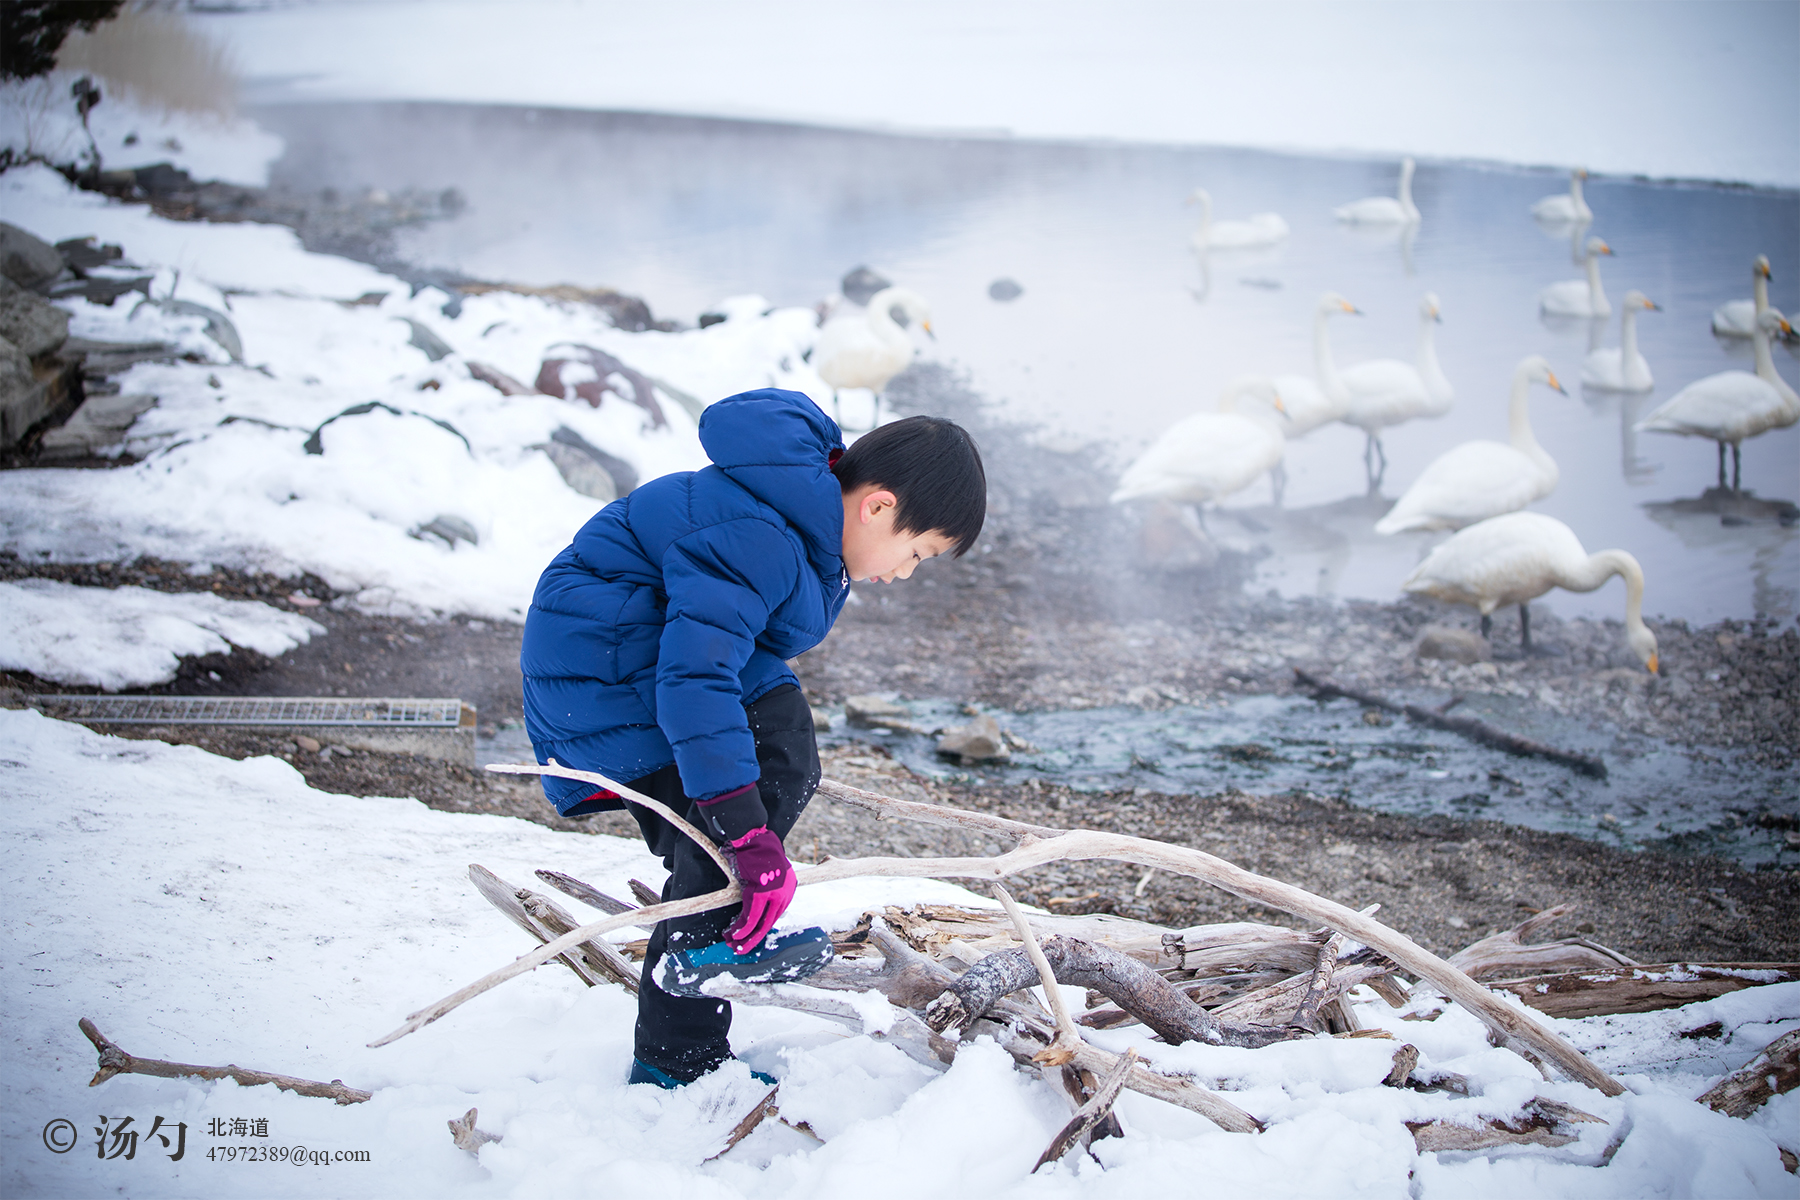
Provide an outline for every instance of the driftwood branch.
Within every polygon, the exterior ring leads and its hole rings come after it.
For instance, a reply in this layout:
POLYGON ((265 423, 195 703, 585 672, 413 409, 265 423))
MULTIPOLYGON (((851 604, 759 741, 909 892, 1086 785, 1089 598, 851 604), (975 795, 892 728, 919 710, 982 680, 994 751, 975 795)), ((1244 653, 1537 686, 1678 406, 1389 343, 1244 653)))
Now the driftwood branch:
POLYGON ((1332 997, 1328 994, 1343 942, 1342 934, 1331 934, 1320 949, 1316 964, 1289 1024, 1310 1031, 1316 1031, 1320 1008, 1332 997))
POLYGON ((1539 757, 1560 763, 1592 778, 1607 779, 1607 767, 1602 759, 1556 748, 1506 731, 1474 717, 1460 716, 1410 703, 1399 703, 1376 694, 1320 677, 1297 667, 1293 670, 1297 680, 1320 698, 1343 697, 1368 706, 1407 716, 1412 721, 1458 734, 1517 756, 1539 757))
POLYGON ((609 915, 618 915, 632 910, 633 906, 618 900, 602 892, 581 880, 561 872, 539 868, 535 873, 539 879, 567 895, 609 915))
POLYGON ((1526 938, 1575 910, 1574 904, 1560 904, 1534 914, 1513 928, 1492 934, 1470 945, 1447 960, 1476 979, 1482 979, 1636 965, 1636 961, 1621 953, 1584 938, 1576 937, 1527 945, 1526 938))
POLYGON ((1058 1160, 1085 1135, 1109 1114, 1137 1059, 1136 1049, 1128 1049, 1113 1068, 1096 1085, 1095 1093, 1075 1114, 1051 1141, 1033 1168, 1034 1173, 1048 1163, 1058 1160))
POLYGON ((1079 1031, 1071 1018, 1058 986, 1058 981, 1024 914, 1006 888, 996 880, 990 886, 1017 928, 1030 963, 1041 984, 1057 1029, 1056 1038, 1036 1059, 1043 1064, 1059 1066, 1068 1063, 1081 1039, 1079 1031))
POLYGON ((749 1113, 736 1124, 728 1134, 722 1148, 703 1161, 710 1162, 722 1157, 748 1136, 769 1116, 779 1116, 775 1100, 779 1085, 769 1090, 749 1113))
POLYGON ((1713 998, 1751 986, 1800 980, 1800 963, 1677 963, 1598 969, 1493 982, 1489 987, 1514 993, 1531 1007, 1552 1017, 1569 1018, 1662 1010, 1713 998))
MULTIPOLYGON (((542 943, 547 943, 576 928, 575 921, 569 914, 544 896, 530 889, 515 887, 478 864, 470 864, 469 874, 478 891, 514 923, 542 943)), ((619 983, 635 994, 639 987, 638 971, 610 945, 599 939, 585 940, 557 957, 589 987, 605 982, 619 983)))
POLYGON ((1518 1115, 1509 1119, 1489 1118, 1474 1126, 1457 1124, 1446 1121, 1406 1122, 1419 1152, 1438 1151, 1475 1151, 1504 1145, 1529 1144, 1557 1147, 1577 1141, 1578 1134, 1570 1131, 1570 1126, 1582 1123, 1607 1124, 1603 1119, 1567 1104, 1538 1096, 1527 1103, 1518 1115))
MULTIPOLYGON (((836 859, 795 871, 799 885, 864 876, 998 879, 1055 861, 1105 860, 1130 862, 1200 879, 1233 894, 1293 913, 1376 950, 1401 967, 1429 981, 1503 1035, 1515 1038, 1556 1064, 1566 1074, 1609 1095, 1621 1094, 1624 1088, 1549 1028, 1504 1004, 1461 971, 1399 933, 1336 902, 1246 870, 1203 851, 1135 837, 1084 830, 1056 831, 941 806, 897 801, 824 780, 817 793, 833 799, 856 790, 858 804, 883 801, 917 820, 1008 834, 1020 842, 1012 851, 986 858, 836 859)), ((431 1023, 470 998, 536 966, 582 941, 626 924, 708 910, 739 899, 736 884, 709 895, 657 905, 585 925, 413 1014, 406 1024, 371 1045, 384 1045, 431 1023)), ((597 774, 582 772, 576 775, 623 794, 621 786, 597 774)), ((550 769, 535 765, 506 769, 514 773, 545 773, 550 769)))
POLYGON ((503 1141, 503 1135, 490 1134, 476 1127, 478 1110, 472 1106, 461 1118, 448 1120, 447 1123, 454 1143, 458 1148, 477 1155, 482 1146, 489 1143, 497 1143, 503 1141))
POLYGON ((1725 1078, 1698 1098, 1698 1102, 1731 1117, 1745 1117, 1775 1095, 1785 1093, 1800 1085, 1800 1028, 1780 1036, 1744 1067, 1725 1078))
POLYGON ((124 1051, 101 1034, 91 1020, 82 1017, 78 1023, 80 1030, 94 1046, 99 1056, 98 1069, 88 1086, 94 1087, 119 1074, 139 1074, 165 1078, 196 1077, 212 1080, 230 1078, 245 1087, 273 1084, 280 1089, 302 1095, 330 1099, 341 1105, 366 1102, 374 1093, 344 1085, 340 1079, 325 1083, 277 1074, 240 1068, 234 1065, 211 1067, 135 1057, 124 1051))

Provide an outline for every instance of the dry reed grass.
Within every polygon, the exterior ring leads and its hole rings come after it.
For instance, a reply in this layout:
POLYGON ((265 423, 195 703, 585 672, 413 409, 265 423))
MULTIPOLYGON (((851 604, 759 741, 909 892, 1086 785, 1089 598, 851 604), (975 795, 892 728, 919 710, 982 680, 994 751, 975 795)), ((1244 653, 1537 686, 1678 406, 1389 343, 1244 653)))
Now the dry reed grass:
POLYGON ((212 112, 228 118, 234 114, 238 96, 238 76, 227 50, 192 25, 182 13, 142 0, 136 0, 113 19, 98 25, 92 33, 73 30, 58 54, 59 69, 91 73, 143 106, 193 112, 212 112))

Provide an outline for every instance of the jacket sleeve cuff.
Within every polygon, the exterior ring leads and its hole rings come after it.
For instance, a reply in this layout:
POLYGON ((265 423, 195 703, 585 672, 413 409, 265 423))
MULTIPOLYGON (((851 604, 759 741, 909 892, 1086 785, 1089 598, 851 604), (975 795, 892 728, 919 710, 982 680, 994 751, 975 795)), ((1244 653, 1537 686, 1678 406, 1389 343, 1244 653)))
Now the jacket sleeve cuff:
POLYGON ((752 783, 717 796, 696 802, 696 808, 708 832, 720 842, 733 842, 750 831, 767 824, 767 815, 757 784, 752 783))

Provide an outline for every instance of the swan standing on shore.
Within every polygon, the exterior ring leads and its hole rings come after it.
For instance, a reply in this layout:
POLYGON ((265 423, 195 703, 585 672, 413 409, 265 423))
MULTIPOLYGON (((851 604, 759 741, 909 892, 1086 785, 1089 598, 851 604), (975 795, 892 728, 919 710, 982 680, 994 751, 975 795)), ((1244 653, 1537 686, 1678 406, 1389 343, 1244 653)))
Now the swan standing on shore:
POLYGON ((1248 375, 1232 379, 1222 394, 1219 410, 1195 413, 1172 426, 1122 472, 1118 487, 1109 499, 1114 503, 1150 498, 1197 505, 1222 498, 1244 489, 1280 461, 1286 445, 1280 424, 1283 403, 1270 379, 1248 375))
POLYGON ((1554 490, 1560 478, 1557 464, 1537 442, 1529 420, 1529 388, 1538 382, 1566 395, 1547 361, 1539 355, 1523 359, 1514 370, 1509 405, 1510 445, 1484 439, 1460 444, 1433 460, 1374 528, 1377 533, 1389 535, 1408 530, 1459 529, 1524 507, 1554 490))
POLYGON ((1584 360, 1581 376, 1583 384, 1597 389, 1630 392, 1651 391, 1654 386, 1652 374, 1647 361, 1638 349, 1636 333, 1636 316, 1639 311, 1660 311, 1659 307, 1640 291, 1633 290, 1626 293, 1621 302, 1621 321, 1620 344, 1617 348, 1600 348, 1590 351, 1584 360))
POLYGON ((1736 338, 1752 338, 1755 333, 1757 317, 1764 311, 1774 311, 1778 317, 1783 315, 1770 306, 1768 300, 1768 283, 1772 277, 1767 255, 1759 255, 1753 263, 1753 300, 1731 300, 1715 309, 1712 315, 1711 328, 1715 335, 1736 338))
POLYGON ((1411 186, 1415 170, 1414 159, 1408 157, 1402 160, 1397 197, 1369 197, 1333 209, 1335 217, 1341 221, 1360 224, 1410 224, 1420 222, 1421 215, 1413 200, 1411 186))
POLYGON ((1725 447, 1729 443, 1732 453, 1732 491, 1740 489, 1740 442, 1772 429, 1790 426, 1800 419, 1800 395, 1776 372, 1769 345, 1773 335, 1792 331, 1788 321, 1769 309, 1758 316, 1754 339, 1755 373, 1734 370, 1713 374, 1685 387, 1636 426, 1638 432, 1661 432, 1714 439, 1718 444, 1718 487, 1725 488, 1725 447))
POLYGON ((1611 315, 1611 306, 1604 292, 1599 271, 1598 258, 1602 255, 1610 256, 1614 253, 1605 241, 1597 237, 1590 237, 1586 243, 1584 260, 1586 279, 1562 281, 1549 285, 1539 293, 1540 313, 1553 316, 1604 317, 1611 315))
POLYGON ((1436 547, 1402 584, 1403 590, 1478 608, 1484 638, 1491 633, 1491 614, 1500 607, 1517 603, 1520 610, 1521 644, 1530 653, 1528 602, 1556 587, 1579 592, 1593 592, 1615 574, 1624 577, 1626 588, 1625 630, 1629 647, 1653 674, 1658 671, 1657 639, 1641 619, 1644 576, 1634 556, 1617 548, 1588 555, 1574 533, 1563 523, 1540 513, 1514 512, 1470 526, 1436 547))
POLYGON ((1212 217, 1212 203, 1209 193, 1203 188, 1196 188, 1186 203, 1200 203, 1202 210, 1201 221, 1191 238, 1192 247, 1203 254, 1210 249, 1252 248, 1272 245, 1286 238, 1290 231, 1285 219, 1274 213, 1258 213, 1245 220, 1223 220, 1215 222, 1212 217))
POLYGON ((891 310, 898 306, 930 336, 930 307, 920 295, 904 287, 887 287, 871 297, 866 310, 832 318, 823 326, 810 360, 822 380, 833 389, 835 408, 837 391, 847 388, 866 388, 875 394, 875 415, 870 428, 879 425, 880 398, 890 380, 908 365, 916 352, 906 332, 893 318, 891 310))
POLYGON ((1371 486, 1378 486, 1388 464, 1379 434, 1384 428, 1414 419, 1439 417, 1450 411, 1456 394, 1437 362, 1433 329, 1442 319, 1436 296, 1428 292, 1419 305, 1420 327, 1414 364, 1395 359, 1368 360, 1343 370, 1340 378, 1350 397, 1341 420, 1366 432, 1365 461, 1371 486))
POLYGON ((1582 185, 1588 174, 1584 168, 1576 168, 1571 173, 1569 191, 1544 197, 1531 206, 1531 214, 1537 221, 1554 224, 1591 222, 1594 214, 1583 198, 1582 185))

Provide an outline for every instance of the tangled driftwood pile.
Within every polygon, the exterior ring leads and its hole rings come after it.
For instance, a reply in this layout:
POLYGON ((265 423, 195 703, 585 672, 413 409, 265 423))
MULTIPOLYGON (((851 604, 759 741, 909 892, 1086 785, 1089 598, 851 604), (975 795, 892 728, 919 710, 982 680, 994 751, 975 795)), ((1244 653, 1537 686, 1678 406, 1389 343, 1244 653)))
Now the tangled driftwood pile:
MULTIPOLYGON (((1638 1011, 1687 1003, 1745 986, 1800 978, 1800 964, 1641 964, 1582 937, 1528 944, 1526 939, 1570 910, 1560 905, 1443 960, 1372 917, 1193 849, 1122 835, 1035 826, 949 807, 888 798, 826 779, 817 795, 889 818, 925 822, 1008 839, 1014 848, 989 858, 832 859, 798 870, 800 885, 859 876, 943 877, 987 881, 1003 911, 938 905, 870 911, 854 929, 833 932, 838 959, 804 985, 748 986, 718 981, 711 990, 724 1000, 789 1008, 844 1023, 939 1069, 953 1059, 962 1040, 983 1033, 1066 1090, 1075 1112, 1038 1164, 1118 1128, 1109 1108, 1123 1087, 1202 1113, 1228 1131, 1259 1132, 1261 1122, 1220 1095, 1130 1054, 1116 1055, 1086 1040, 1082 1031, 1142 1023, 1162 1041, 1256 1047, 1321 1034, 1390 1037, 1385 1031, 1360 1029, 1346 995, 1364 984, 1396 1008, 1410 1003, 1407 974, 1482 1018, 1495 1045, 1510 1045, 1551 1078, 1552 1071, 1614 1096, 1624 1089, 1548 1027, 1501 1000, 1490 986, 1556 1015, 1638 1011), (1112 916, 1025 915, 999 881, 1048 862, 1106 858, 1188 875, 1321 926, 1313 931, 1237 922, 1178 931, 1112 916), (1088 989, 1085 1012, 1067 1012, 1060 988, 1045 988, 1041 1005, 1027 989, 1049 979, 1088 989), (868 1005, 832 993, 873 991, 886 997, 893 1009, 884 1029, 868 1019, 868 1005)), ((542 946, 422 1011, 373 1045, 386 1044, 431 1023, 472 997, 557 957, 590 986, 609 981, 635 989, 644 940, 615 947, 602 934, 736 902, 736 887, 668 904, 633 880, 636 908, 563 873, 538 871, 542 882, 609 915, 583 926, 546 894, 504 882, 477 865, 470 873, 482 893, 542 946)), ((1566 1144, 1572 1125, 1600 1118, 1540 1097, 1513 1118, 1475 1129, 1432 1121, 1412 1130, 1421 1150, 1468 1150, 1508 1143, 1566 1144)), ((1416 1048, 1399 1045, 1386 1083, 1392 1086, 1467 1092, 1470 1083, 1455 1074, 1420 1072, 1416 1048)), ((606 778, 553 765, 489 768, 516 773, 547 773, 587 780, 661 812, 717 859, 712 843, 664 807, 606 778)), ((772 1091, 731 1131, 726 1150, 777 1110, 772 1091)))

